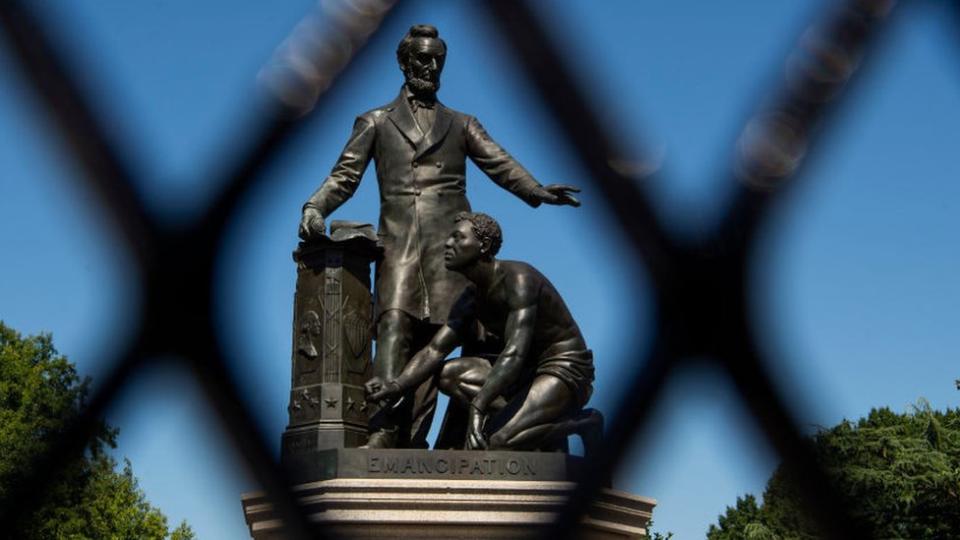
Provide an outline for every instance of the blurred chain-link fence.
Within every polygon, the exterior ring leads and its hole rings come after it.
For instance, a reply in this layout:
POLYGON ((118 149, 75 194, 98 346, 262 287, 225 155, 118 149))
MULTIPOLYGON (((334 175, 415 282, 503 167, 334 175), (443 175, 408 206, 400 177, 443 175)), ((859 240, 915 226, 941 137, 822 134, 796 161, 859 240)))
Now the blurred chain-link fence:
MULTIPOLYGON (((732 191, 721 221, 707 234, 683 238, 668 230, 658 218, 643 187, 643 156, 629 156, 619 146, 608 118, 602 124, 584 88, 527 1, 495 0, 475 6, 495 22, 489 26, 514 52, 528 78, 602 195, 607 209, 630 239, 627 251, 648 268, 656 297, 656 327, 653 345, 633 348, 645 352, 626 394, 631 397, 612 415, 603 457, 591 463, 549 537, 568 536, 606 478, 615 471, 632 438, 644 428, 671 372, 691 358, 708 358, 728 372, 744 402, 785 464, 796 471, 807 509, 829 538, 848 539, 864 536, 804 443, 795 414, 772 384, 769 360, 761 353, 751 318, 750 260, 769 213, 803 169, 804 162, 894 4, 893 0, 848 0, 831 4, 793 49, 781 87, 774 88, 743 128, 729 174, 732 191)), ((211 289, 225 224, 241 198, 265 180, 265 171, 311 119, 321 115, 342 71, 349 69, 371 41, 395 39, 376 30, 401 7, 388 0, 346 0, 323 3, 278 50, 277 61, 260 75, 275 101, 245 137, 246 147, 225 159, 230 164, 213 184, 224 187, 199 219, 185 225, 165 226, 151 219, 134 185, 134 170, 114 144, 49 33, 29 2, 6 0, 0 4, 3 37, 34 93, 39 96, 87 181, 100 198, 135 261, 143 298, 136 338, 112 360, 110 371, 83 413, 48 454, 35 456, 35 475, 14 486, 0 506, 0 522, 31 511, 71 457, 81 453, 97 422, 145 361, 168 358, 188 364, 237 448, 287 524, 290 538, 329 537, 302 514, 267 441, 253 428, 252 415, 233 380, 223 344, 219 342, 211 289)))

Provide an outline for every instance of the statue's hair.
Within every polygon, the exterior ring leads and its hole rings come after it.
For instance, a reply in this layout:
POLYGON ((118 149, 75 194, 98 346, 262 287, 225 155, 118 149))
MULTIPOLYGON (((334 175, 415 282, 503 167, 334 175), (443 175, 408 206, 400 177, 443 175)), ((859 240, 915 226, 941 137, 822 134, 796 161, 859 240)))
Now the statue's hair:
POLYGON ((399 43, 397 50, 397 58, 401 66, 405 65, 407 58, 415 40, 418 38, 433 38, 438 40, 443 46, 445 52, 447 48, 446 43, 440 38, 437 28, 431 25, 419 24, 411 27, 399 43))
POLYGON ((489 242, 489 251, 484 255, 485 260, 491 260, 499 252, 503 238, 501 229, 497 221, 489 215, 483 213, 465 212, 465 211, 457 214, 455 218, 455 223, 462 221, 467 221, 471 223, 473 232, 481 242, 489 242))

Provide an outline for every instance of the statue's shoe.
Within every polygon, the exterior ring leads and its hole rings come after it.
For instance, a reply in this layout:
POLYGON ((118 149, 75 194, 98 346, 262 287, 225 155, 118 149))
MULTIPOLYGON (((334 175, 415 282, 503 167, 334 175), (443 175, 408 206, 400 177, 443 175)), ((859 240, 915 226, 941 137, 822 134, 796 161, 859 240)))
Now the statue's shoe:
POLYGON ((398 429, 388 430, 382 429, 375 432, 370 435, 367 444, 361 446, 358 448, 367 449, 375 449, 396 448, 398 429))

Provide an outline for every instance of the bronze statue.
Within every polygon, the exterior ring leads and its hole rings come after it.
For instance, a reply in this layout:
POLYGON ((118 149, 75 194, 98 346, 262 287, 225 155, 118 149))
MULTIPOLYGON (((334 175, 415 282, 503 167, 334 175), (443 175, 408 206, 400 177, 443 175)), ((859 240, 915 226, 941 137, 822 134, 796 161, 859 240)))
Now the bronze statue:
POLYGON ((456 216, 456 225, 445 245, 444 265, 472 282, 457 302, 446 322, 428 344, 414 356, 399 375, 393 378, 374 377, 366 385, 368 400, 392 403, 405 393, 439 373, 439 388, 456 402, 469 407, 465 446, 469 449, 506 449, 529 450, 555 447, 573 433, 581 434, 588 454, 593 452, 602 432, 602 417, 594 410, 582 410, 591 395, 594 376, 593 358, 577 325, 559 294, 549 280, 534 268, 522 262, 495 259, 502 241, 502 234, 496 221, 485 214, 462 212, 456 216), (474 339, 479 332, 487 343, 496 342, 497 356, 493 361, 483 356, 467 356, 444 362, 445 358, 457 347, 474 339))
MULTIPOLYGON (((446 56, 446 45, 432 25, 413 25, 397 47, 397 58, 406 80, 398 96, 393 102, 358 116, 349 140, 328 177, 304 205, 299 234, 306 241, 324 234, 324 220, 354 193, 371 158, 375 161, 381 204, 378 234, 385 252, 376 269, 374 318, 378 340, 373 369, 381 379, 395 379, 411 356, 445 321, 453 303, 463 291, 467 280, 460 274, 448 271, 442 263, 443 245, 456 213, 471 210, 466 195, 466 160, 467 156, 495 182, 534 207, 542 203, 578 206, 574 187, 562 185, 542 186, 517 162, 493 140, 474 117, 448 108, 436 100, 436 93, 446 56)), ((374 420, 368 447, 426 447, 426 436, 435 406, 436 390, 428 380, 400 407, 388 410, 374 420)))

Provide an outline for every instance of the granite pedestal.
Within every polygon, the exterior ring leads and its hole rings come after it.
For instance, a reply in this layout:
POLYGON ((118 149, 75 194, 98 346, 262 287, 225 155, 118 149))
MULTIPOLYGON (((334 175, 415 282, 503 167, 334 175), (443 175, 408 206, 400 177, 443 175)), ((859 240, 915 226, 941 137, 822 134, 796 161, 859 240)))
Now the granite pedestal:
MULTIPOLYGON (((581 465, 581 458, 559 453, 481 451, 455 451, 336 449, 319 451, 313 456, 315 466, 304 469, 295 490, 311 521, 336 538, 413 538, 488 539, 531 538, 543 533, 552 522, 576 484, 568 480, 581 465)), ((581 537, 591 539, 623 539, 644 537, 656 501, 605 488, 582 523, 581 537)), ((249 493, 242 497, 243 510, 254 540, 278 540, 284 537, 281 523, 263 493, 249 493)))

